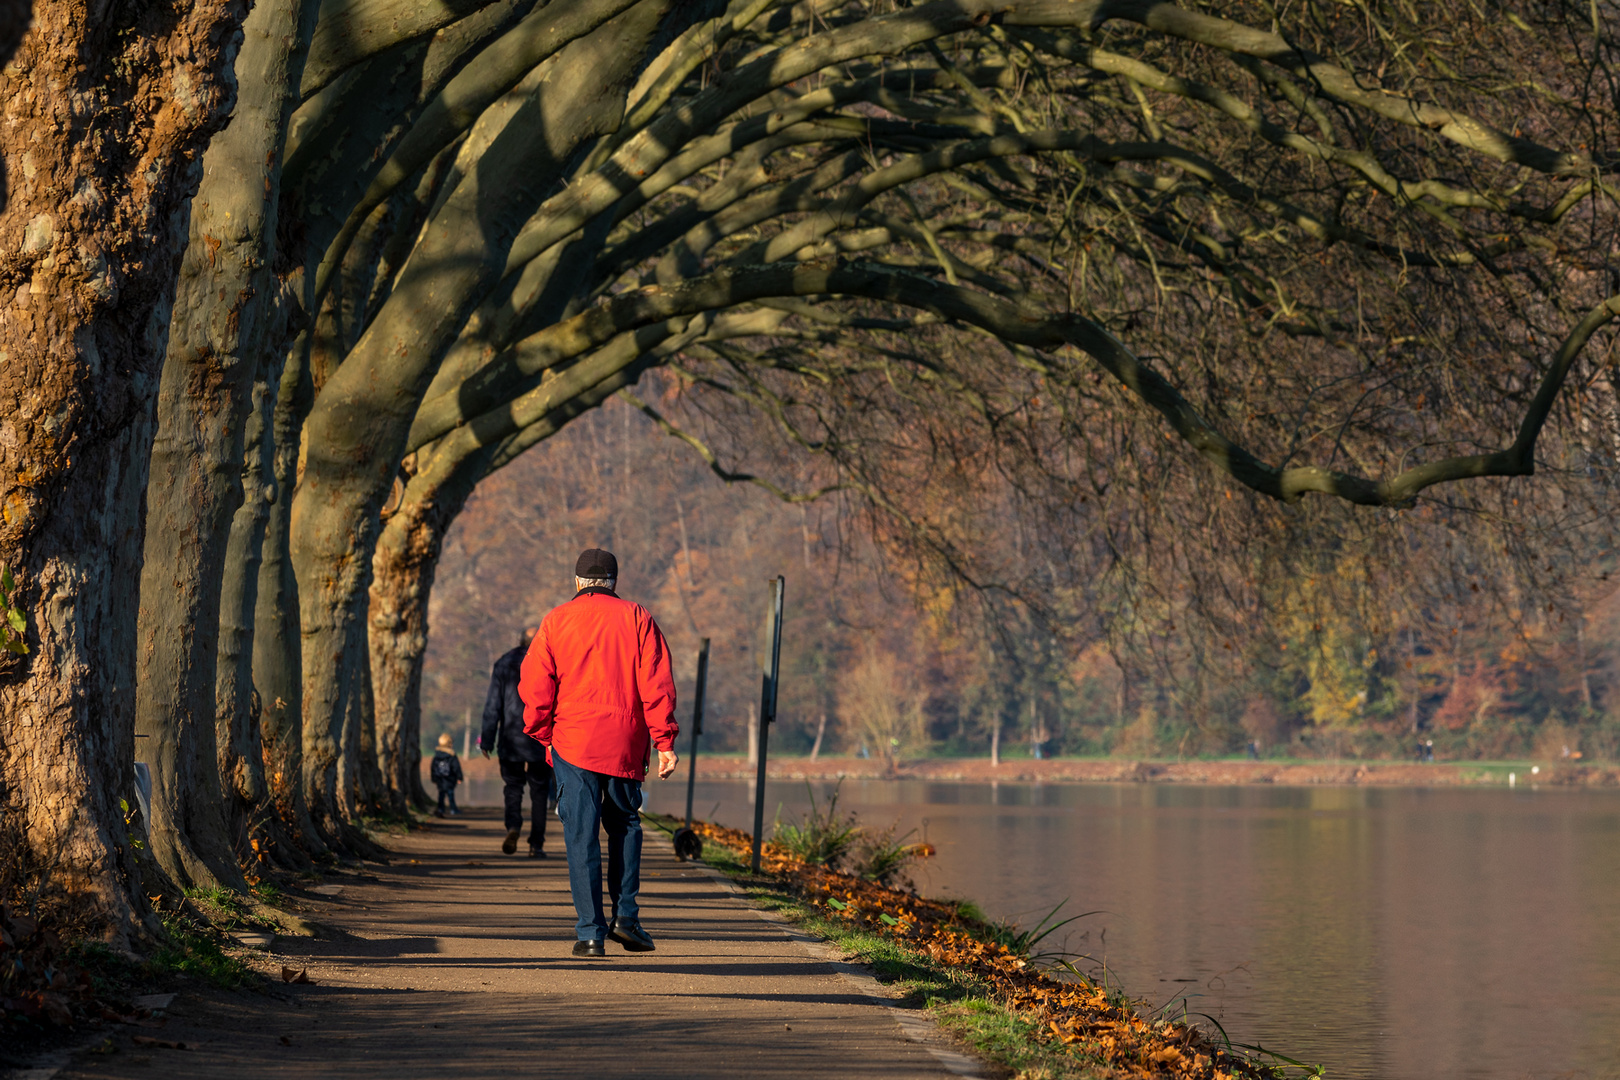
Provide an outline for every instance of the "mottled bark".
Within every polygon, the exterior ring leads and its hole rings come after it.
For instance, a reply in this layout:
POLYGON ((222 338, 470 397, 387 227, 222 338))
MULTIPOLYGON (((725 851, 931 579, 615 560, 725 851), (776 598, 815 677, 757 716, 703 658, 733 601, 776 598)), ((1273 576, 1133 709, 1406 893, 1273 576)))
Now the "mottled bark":
POLYGON ((360 742, 359 757, 361 768, 360 780, 362 800, 370 813, 391 813, 394 809, 390 795, 385 784, 379 760, 379 749, 373 683, 368 654, 357 673, 358 685, 354 695, 360 727, 359 736, 360 742))
POLYGON ((189 244, 183 258, 157 405, 157 429, 147 490, 147 524, 137 651, 136 721, 153 769, 151 853, 178 884, 246 887, 225 823, 218 784, 215 710, 220 593, 233 514, 242 501, 243 432, 264 328, 278 294, 268 263, 274 256, 281 153, 315 9, 314 0, 259 0, 244 23, 244 39, 234 67, 240 89, 229 127, 213 139, 203 157, 204 178, 192 206, 189 244))
POLYGON ((309 98, 345 71, 404 42, 425 37, 486 5, 488 0, 321 0, 319 22, 300 81, 300 98, 309 98))
POLYGON ((269 509, 261 551, 252 642, 252 680, 261 700, 260 731, 269 796, 284 827, 306 853, 317 855, 326 853, 326 844, 311 819, 302 787, 301 658, 298 617, 298 591, 290 551, 291 496, 296 480, 300 432, 312 392, 303 336, 293 347, 281 379, 273 417, 273 480, 276 497, 269 509))
MULTIPOLYGON (((201 150, 231 107, 230 66, 245 5, 237 0, 204 0, 178 8, 106 5, 82 0, 36 0, 28 30, 0 73, 0 160, 4 171, 0 234, 0 560, 17 576, 30 654, 0 661, 0 798, 19 816, 37 862, 51 868, 55 885, 95 912, 119 940, 137 929, 143 912, 119 801, 132 798, 135 605, 141 565, 141 499, 152 436, 152 404, 165 351, 175 277, 201 150)), ((0 50, 7 51, 27 14, 7 6, 0 50)))
POLYGON ((308 454, 294 502, 293 525, 303 640, 304 780, 316 821, 341 820, 358 810, 358 791, 342 785, 339 773, 358 779, 358 770, 343 763, 350 692, 366 659, 365 609, 380 512, 394 482, 412 417, 437 365, 470 312, 502 277, 507 251, 524 220, 564 175, 579 148, 618 125, 633 77, 671 8, 664 0, 643 0, 629 12, 555 54, 542 68, 531 93, 472 169, 444 196, 383 307, 343 363, 324 385, 307 424, 308 454))
POLYGON ((428 639, 428 609, 436 568, 446 531, 489 466, 492 449, 465 462, 444 485, 406 484, 397 507, 385 520, 373 559, 373 575, 369 595, 368 641, 377 730, 378 759, 391 804, 399 812, 414 802, 421 806, 429 801, 420 781, 420 745, 422 664, 428 639))
POLYGON ((244 498, 232 521, 221 594, 215 701, 216 739, 224 815, 228 834, 241 859, 254 864, 272 860, 285 867, 306 867, 308 863, 288 836, 272 803, 266 777, 260 724, 265 704, 253 685, 253 640, 265 531, 275 502, 273 416, 281 365, 255 379, 252 407, 244 430, 245 454, 242 473, 244 498))

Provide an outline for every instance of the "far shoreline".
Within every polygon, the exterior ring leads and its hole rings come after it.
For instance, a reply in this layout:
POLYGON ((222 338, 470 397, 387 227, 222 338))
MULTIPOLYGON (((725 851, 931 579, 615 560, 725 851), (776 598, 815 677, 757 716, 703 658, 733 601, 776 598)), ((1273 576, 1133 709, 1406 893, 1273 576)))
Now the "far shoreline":
MULTIPOLYGON (((891 773, 876 759, 846 757, 771 756, 767 776, 774 781, 903 780, 968 783, 1150 783, 1223 786, 1234 785, 1404 787, 1508 787, 1511 774, 1519 787, 1620 788, 1620 763, 1486 762, 1405 762, 1372 760, 1226 759, 1165 760, 1122 758, 1005 759, 996 767, 986 758, 928 758, 902 761, 891 773)), ((702 780, 753 780, 757 770, 741 755, 703 753, 700 746, 697 777, 702 780)), ((497 762, 475 753, 462 762, 468 780, 500 784, 497 762)), ((679 744, 680 766, 667 783, 686 783, 688 747, 684 738, 679 744)))
MULTIPOLYGON (((1511 773, 1518 786, 1604 788, 1620 787, 1620 765, 1611 763, 1473 762, 1402 762, 1367 760, 1170 760, 1094 758, 1005 759, 995 766, 986 758, 932 758, 903 761, 891 772, 877 760, 852 757, 775 757, 768 762, 768 777, 773 780, 823 780, 854 779, 986 783, 1156 783, 1201 785, 1507 787, 1511 773)), ((704 754, 699 750, 698 779, 752 779, 757 771, 741 756, 704 754)), ((686 747, 681 745, 682 763, 674 780, 686 778, 686 747)))

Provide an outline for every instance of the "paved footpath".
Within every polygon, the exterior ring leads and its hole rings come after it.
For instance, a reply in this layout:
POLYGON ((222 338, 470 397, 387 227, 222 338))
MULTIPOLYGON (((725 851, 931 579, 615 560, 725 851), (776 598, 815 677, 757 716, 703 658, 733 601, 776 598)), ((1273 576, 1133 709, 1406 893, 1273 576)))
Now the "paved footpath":
MULTIPOLYGON (((643 922, 659 943, 654 954, 629 954, 610 940, 606 961, 573 958, 573 915, 562 858, 539 861, 498 852, 504 832, 494 810, 477 810, 391 842, 392 864, 326 876, 341 892, 312 898, 312 917, 334 930, 322 940, 279 937, 271 948, 273 961, 308 970, 316 985, 278 986, 275 994, 180 995, 159 1027, 120 1028, 111 1053, 81 1053, 56 1075, 59 1080, 122 1077, 205 1078, 489 1078, 746 1077, 931 1078, 974 1075, 977 1065, 953 1050, 927 1019, 900 1007, 876 981, 839 961, 831 951, 744 903, 727 882, 699 865, 677 862, 664 834, 649 827, 643 862, 643 922), (187 1044, 184 1050, 135 1043, 134 1036, 187 1044)), ((560 855, 560 829, 553 819, 550 836, 560 855)))

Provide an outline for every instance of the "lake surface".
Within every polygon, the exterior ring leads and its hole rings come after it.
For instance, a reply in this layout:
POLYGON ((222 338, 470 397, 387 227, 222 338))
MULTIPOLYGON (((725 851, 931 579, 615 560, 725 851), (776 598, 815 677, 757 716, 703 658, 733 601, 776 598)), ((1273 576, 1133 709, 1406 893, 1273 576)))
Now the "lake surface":
MULTIPOLYGON (((1104 910, 1067 927, 1067 946, 1134 996, 1216 1017, 1236 1042, 1257 1043, 1326 1067, 1329 1078, 1521 1080, 1532 1077, 1620 1077, 1620 793, 1607 791, 1240 786, 964 784, 849 780, 838 803, 871 825, 923 830, 940 851, 915 877, 924 894, 973 898, 991 915, 1032 925, 1062 900, 1071 913, 1104 910)), ((723 824, 752 829, 751 783, 699 781, 695 812, 723 824)), ((786 821, 807 807, 805 783, 785 781, 767 787, 767 829, 780 803, 786 821)), ((648 808, 683 813, 685 783, 649 782, 648 808)), ((833 786, 816 783, 818 801, 833 786)))

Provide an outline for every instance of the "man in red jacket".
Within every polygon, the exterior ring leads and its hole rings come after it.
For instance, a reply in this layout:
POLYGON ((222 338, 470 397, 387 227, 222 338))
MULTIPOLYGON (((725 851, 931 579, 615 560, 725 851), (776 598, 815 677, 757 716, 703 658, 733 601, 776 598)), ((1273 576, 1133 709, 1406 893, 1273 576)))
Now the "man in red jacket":
POLYGON ((526 734, 545 745, 558 783, 557 812, 563 827, 573 901, 578 915, 575 956, 604 957, 604 939, 610 936, 631 952, 653 951, 655 943, 640 925, 637 898, 639 891, 641 780, 648 774, 649 743, 658 749, 658 775, 664 780, 676 769, 675 690, 667 642, 647 609, 616 596, 617 561, 610 552, 593 548, 581 553, 576 564, 576 597, 547 614, 522 663, 519 687, 526 734), (604 919, 601 894, 602 872, 599 827, 608 832, 608 885, 613 914, 611 924, 604 919))

